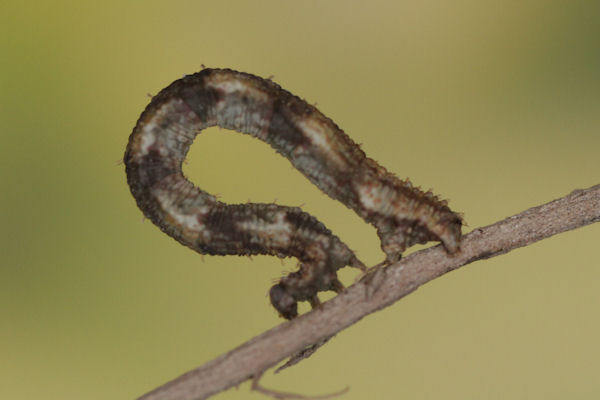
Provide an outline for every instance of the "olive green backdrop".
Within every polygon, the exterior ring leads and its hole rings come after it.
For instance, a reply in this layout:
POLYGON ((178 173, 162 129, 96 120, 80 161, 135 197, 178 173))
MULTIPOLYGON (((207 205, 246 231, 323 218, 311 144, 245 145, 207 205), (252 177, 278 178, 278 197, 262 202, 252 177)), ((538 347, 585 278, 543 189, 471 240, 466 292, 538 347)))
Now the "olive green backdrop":
MULTIPOLYGON (((131 128, 152 95, 178 78, 207 66, 232 68, 275 79, 283 87, 313 103, 339 124, 368 154, 390 170, 449 199, 452 208, 465 214, 467 231, 600 182, 600 8, 597 1, 198 1, 82 1, 2 2, 0 18, 0 399, 132 399, 211 359, 281 322, 265 297, 272 281, 295 264, 268 257, 203 257, 176 243, 143 218, 128 190, 121 160, 131 128)), ((494 259, 481 261, 429 283, 394 306, 369 317, 339 335, 312 358, 279 375, 267 374, 262 382, 268 387, 307 394, 327 393, 351 385, 345 399, 590 399, 600 395, 600 299, 599 224, 561 235, 494 259)), ((261 201, 300 205, 321 219, 371 265, 383 259, 374 230, 342 205, 323 195, 268 146, 245 135, 214 129, 199 135, 184 170, 196 184, 230 202, 261 201)), ((260 399, 246 383, 219 395, 215 399, 260 399)), ((357 272, 343 271, 344 282, 351 283, 357 272)))

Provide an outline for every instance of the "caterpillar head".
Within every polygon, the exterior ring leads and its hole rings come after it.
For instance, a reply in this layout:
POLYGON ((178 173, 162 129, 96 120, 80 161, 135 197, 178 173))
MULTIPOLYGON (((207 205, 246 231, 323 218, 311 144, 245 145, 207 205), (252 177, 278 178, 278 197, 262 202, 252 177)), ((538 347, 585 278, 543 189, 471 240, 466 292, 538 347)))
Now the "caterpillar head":
POLYGON ((297 302, 284 286, 280 284, 275 284, 270 290, 269 296, 272 304, 282 317, 287 319, 291 319, 295 318, 298 314, 297 307, 297 302))

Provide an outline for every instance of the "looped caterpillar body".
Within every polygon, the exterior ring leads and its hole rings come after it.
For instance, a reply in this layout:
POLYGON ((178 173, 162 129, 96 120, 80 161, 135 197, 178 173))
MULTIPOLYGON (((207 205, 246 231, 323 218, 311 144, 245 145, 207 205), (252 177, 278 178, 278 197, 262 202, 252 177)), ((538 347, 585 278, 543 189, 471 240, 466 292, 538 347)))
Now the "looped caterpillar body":
POLYGON ((182 164, 195 137, 201 130, 215 125, 248 134, 269 144, 326 194, 344 204, 377 229, 382 248, 389 262, 399 259, 403 251, 413 244, 440 240, 449 253, 457 252, 460 244, 462 222, 460 216, 449 209, 445 201, 412 186, 408 180, 400 180, 370 158, 333 122, 314 107, 272 82, 253 75, 226 69, 206 69, 173 82, 155 96, 140 117, 130 137, 124 158, 128 183, 137 204, 147 218, 176 240, 202 254, 217 255, 247 255, 266 254, 281 257, 296 257, 300 262, 299 270, 284 277, 270 289, 270 300, 283 318, 291 319, 297 315, 297 301, 309 301, 313 307, 319 304, 317 292, 331 290, 338 292, 344 289, 335 272, 346 265, 365 270, 365 266, 343 242, 314 217, 296 207, 257 203, 225 204, 187 180, 182 173, 182 164))

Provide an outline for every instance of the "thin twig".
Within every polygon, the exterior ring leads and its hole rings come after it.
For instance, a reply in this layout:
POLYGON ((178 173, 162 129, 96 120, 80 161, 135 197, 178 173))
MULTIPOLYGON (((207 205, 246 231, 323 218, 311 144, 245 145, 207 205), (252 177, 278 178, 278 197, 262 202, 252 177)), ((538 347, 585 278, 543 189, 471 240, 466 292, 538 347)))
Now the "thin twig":
POLYGON ((316 342, 294 354, 282 365, 275 370, 274 373, 278 373, 285 369, 290 367, 309 357, 313 354, 321 347, 329 341, 334 336, 330 336, 320 340, 320 341, 316 342))
POLYGON ((340 391, 323 395, 309 396, 302 395, 298 394, 272 390, 273 389, 268 389, 260 385, 260 380, 264 372, 264 371, 257 375, 252 379, 251 390, 256 391, 271 397, 281 400, 293 399, 300 400, 320 400, 331 399, 342 395, 348 392, 349 388, 350 387, 346 387, 340 391))
POLYGON ((378 272, 374 279, 363 279, 315 310, 271 329, 213 360, 142 396, 139 400, 194 400, 203 399, 260 374, 286 358, 352 325, 367 315, 392 304, 427 282, 464 265, 483 259, 490 258, 533 243, 559 233, 600 221, 600 184, 588 189, 575 191, 567 196, 528 210, 486 227, 475 229, 463 238, 460 253, 450 257, 440 245, 414 253, 378 272))

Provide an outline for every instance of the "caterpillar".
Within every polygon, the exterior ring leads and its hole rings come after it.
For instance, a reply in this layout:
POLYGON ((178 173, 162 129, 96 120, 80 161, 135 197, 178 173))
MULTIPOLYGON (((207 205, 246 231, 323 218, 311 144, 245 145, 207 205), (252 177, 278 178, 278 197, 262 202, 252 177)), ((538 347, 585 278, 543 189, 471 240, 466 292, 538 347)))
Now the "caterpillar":
POLYGON ((450 210, 446 202, 412 185, 408 179, 402 181, 371 159, 332 121, 313 106, 285 90, 271 80, 228 69, 205 69, 175 81, 154 97, 139 118, 130 136, 124 157, 127 179, 131 192, 143 214, 164 232, 182 244, 202 254, 215 255, 252 255, 263 254, 281 257, 295 257, 299 262, 299 270, 283 277, 269 292, 271 302, 282 318, 291 319, 297 316, 297 302, 308 301, 313 308, 319 305, 318 292, 331 290, 339 293, 345 288, 337 277, 337 270, 346 266, 367 270, 350 248, 313 216, 296 207, 260 203, 226 204, 194 185, 182 174, 182 164, 196 135, 207 127, 218 126, 248 134, 269 144, 323 192, 344 204, 376 228, 387 263, 398 260, 405 249, 414 244, 439 240, 450 254, 456 252, 460 245, 462 220, 460 215, 450 210))

